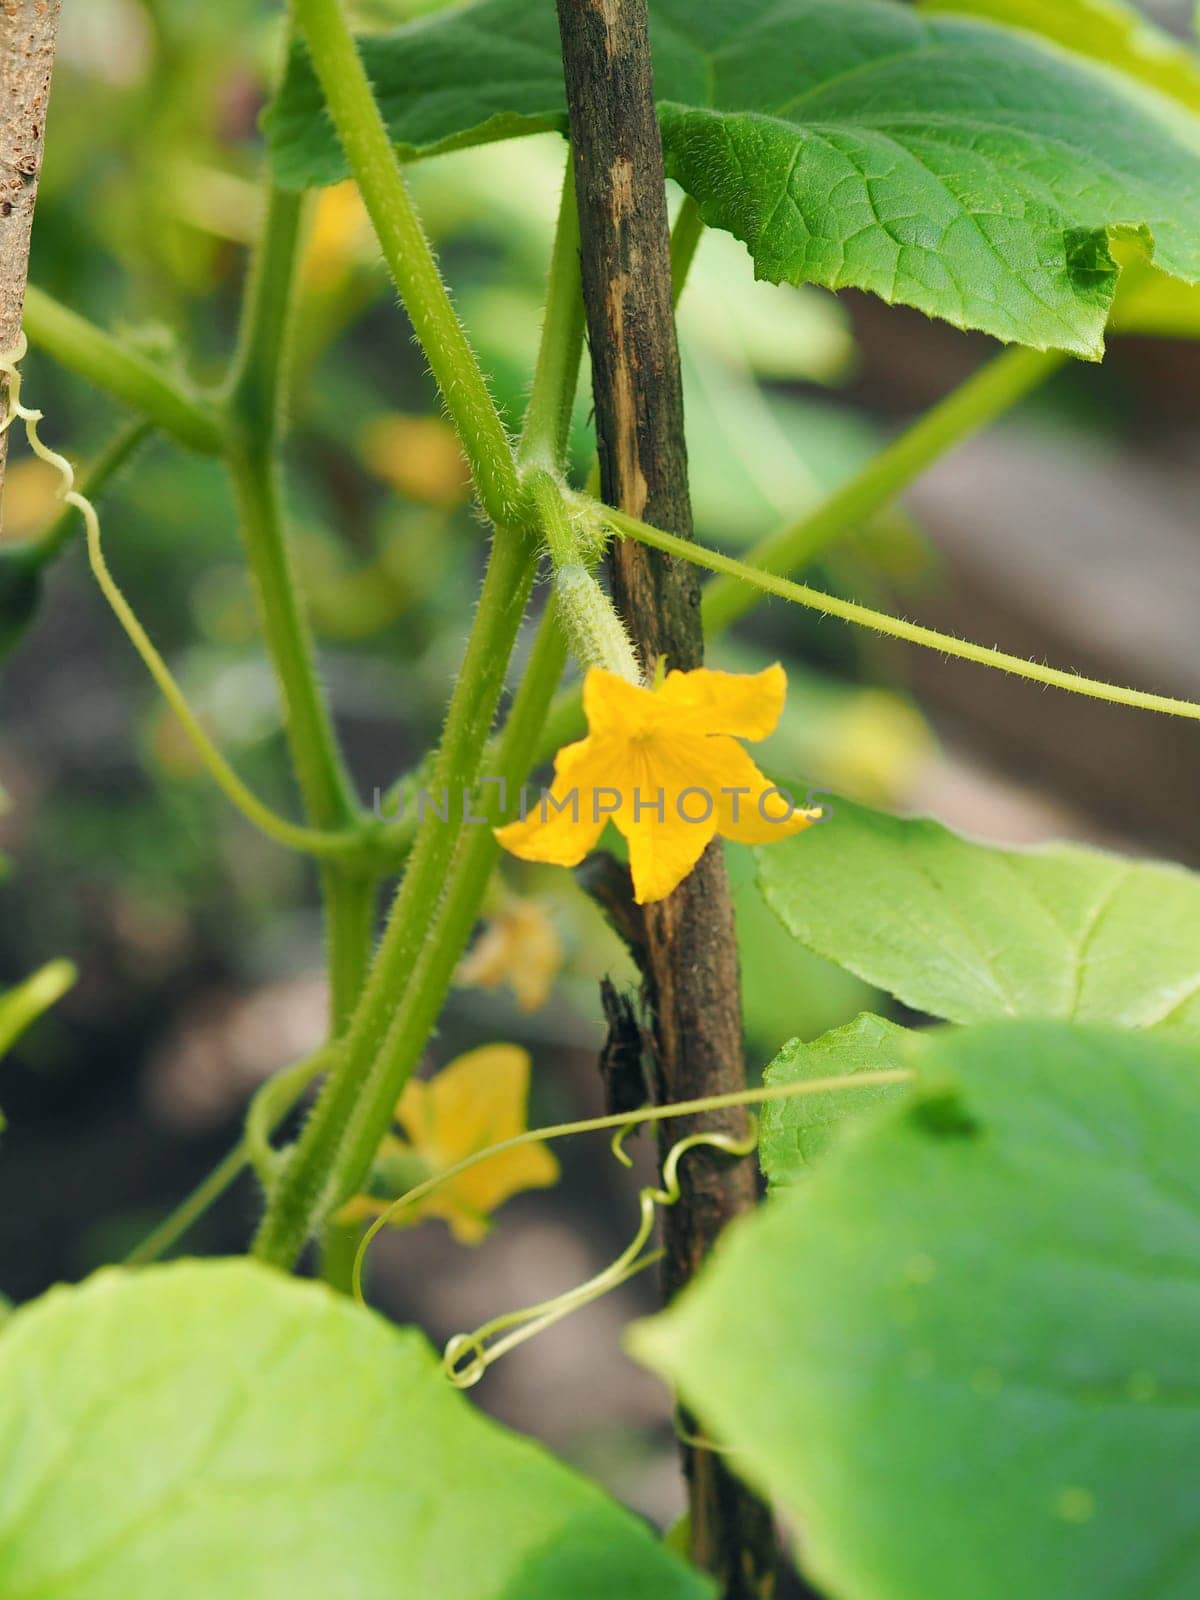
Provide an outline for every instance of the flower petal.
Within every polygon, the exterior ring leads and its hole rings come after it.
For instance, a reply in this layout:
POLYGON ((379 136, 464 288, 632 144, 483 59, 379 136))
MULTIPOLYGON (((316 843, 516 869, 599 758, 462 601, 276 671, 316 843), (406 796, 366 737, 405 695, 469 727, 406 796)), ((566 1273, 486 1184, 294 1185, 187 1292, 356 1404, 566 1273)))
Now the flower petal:
POLYGON ((794 806, 760 770, 744 749, 733 741, 722 741, 722 745, 729 746, 723 753, 721 790, 718 802, 718 829, 724 838, 747 844, 764 844, 786 839, 810 826, 822 816, 820 808, 809 811, 794 806))
POLYGON ((602 668, 590 668, 584 677, 583 704, 590 732, 594 735, 612 734, 626 740, 633 734, 654 725, 656 693, 602 668))
POLYGON ((597 820, 592 798, 593 788, 603 785, 603 752, 598 753, 596 740, 590 737, 562 748, 555 759, 555 777, 547 796, 532 800, 526 818, 495 829, 495 836, 504 849, 522 860, 572 867, 579 864, 598 839, 605 822, 602 814, 597 820))
MULTIPOLYGON (((397 1109, 397 1119, 412 1138, 414 1150, 437 1170, 444 1170, 468 1156, 525 1131, 531 1060, 527 1052, 515 1045, 493 1043, 462 1055, 425 1083, 410 1081, 397 1109)), ((490 1214, 510 1196, 527 1188, 551 1186, 560 1175, 557 1161, 546 1146, 539 1142, 504 1151, 441 1184, 416 1204, 412 1216, 441 1216, 462 1243, 475 1243, 486 1234, 490 1214)))
POLYGON ((456 1058, 426 1082, 427 1112, 424 1129, 434 1148, 423 1153, 435 1159, 437 1168, 444 1168, 470 1154, 524 1130, 531 1064, 527 1051, 513 1044, 491 1044, 474 1049, 456 1058))
POLYGON ((622 803, 613 820, 627 841, 636 903, 640 904, 664 899, 688 875, 717 831, 719 793, 726 749, 741 750, 733 741, 686 734, 657 734, 633 761, 632 783, 623 787, 622 803))
POLYGON ((670 711, 671 725, 681 731, 730 735, 755 741, 765 738, 773 731, 783 710, 786 694, 786 673, 778 662, 763 671, 752 675, 730 673, 702 668, 688 672, 670 671, 656 697, 660 708, 670 711))

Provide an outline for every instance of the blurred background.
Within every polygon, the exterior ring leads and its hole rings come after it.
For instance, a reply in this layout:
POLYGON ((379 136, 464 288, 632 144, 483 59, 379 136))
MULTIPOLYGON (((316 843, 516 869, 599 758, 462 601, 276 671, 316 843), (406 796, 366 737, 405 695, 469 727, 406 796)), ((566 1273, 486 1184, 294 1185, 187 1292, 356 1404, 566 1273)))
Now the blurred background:
MULTIPOLYGON (((124 1255, 231 1145, 248 1095, 269 1074, 319 1043, 326 1007, 313 873, 303 860, 259 839, 214 791, 92 583, 79 544, 54 570, 37 626, 0 669, 0 851, 0 991, 54 956, 76 962, 79 982, 2 1064, 0 1290, 16 1301, 124 1255)), ((1017 652, 1170 695, 1200 696, 1199 349, 1190 343, 1114 338, 1104 367, 1071 366, 1001 424, 945 459, 904 502, 831 549, 810 577, 820 586, 1017 652)), ((420 758, 436 734, 477 591, 483 544, 458 450, 386 280, 354 190, 342 185, 315 198, 302 278, 286 452, 289 512, 324 675, 360 792, 368 801, 420 758)), ((277 50, 276 7, 245 0, 205 8, 179 0, 67 0, 54 87, 30 276, 47 291, 201 382, 216 382, 233 340, 239 292, 259 213, 260 112, 277 50)), ((763 756, 771 770, 888 808, 927 811, 974 835, 1019 843, 1061 836, 1200 861, 1200 744, 1191 725, 1103 706, 904 650, 777 602, 760 608, 713 651, 714 663, 746 671, 782 658, 791 679, 788 713, 763 756)), ((698 536, 737 552, 820 499, 889 436, 957 384, 997 347, 865 297, 755 284, 741 245, 706 236, 680 311, 698 536)), ((259 793, 294 813, 273 680, 264 656, 221 470, 155 438, 143 446, 101 504, 109 557, 123 587, 220 743, 259 793)), ((625 953, 567 874, 507 865, 428 1060, 434 1068, 483 1041, 519 1041, 534 1058, 533 1122, 599 1110, 600 977, 633 985, 625 953)), ((444 1336, 583 1280, 621 1250, 636 1225, 636 1183, 595 1143, 564 1148, 562 1185, 509 1203, 486 1242, 469 1251, 436 1222, 385 1236, 373 1258, 372 1296, 391 1314, 444 1336)), ((531 371, 565 145, 549 136, 440 157, 411 170, 418 201, 506 415, 518 422, 531 371)), ((667 1395, 619 1351, 622 1323, 655 1300, 648 1275, 499 1364, 476 1393, 482 1405, 551 1443, 662 1525, 681 1507, 667 1395)), ((812 1037, 886 1000, 795 948, 760 902, 746 853, 731 846, 745 978, 748 1056, 756 1072, 789 1036, 812 1037)), ((27 362, 27 395, 48 414, 47 440, 86 464, 126 420, 114 404, 34 353, 27 362)), ((5 500, 4 539, 35 534, 53 515, 53 477, 14 443, 5 500)), ((247 1181, 188 1236, 198 1253, 243 1249, 257 1209, 247 1181)), ((432 6, 376 0, 356 6, 363 25, 385 25, 432 6)), ((584 470, 590 452, 586 380, 576 412, 575 461, 584 470)), ((1147 11, 1184 32, 1191 6, 1165 0, 1147 11)))

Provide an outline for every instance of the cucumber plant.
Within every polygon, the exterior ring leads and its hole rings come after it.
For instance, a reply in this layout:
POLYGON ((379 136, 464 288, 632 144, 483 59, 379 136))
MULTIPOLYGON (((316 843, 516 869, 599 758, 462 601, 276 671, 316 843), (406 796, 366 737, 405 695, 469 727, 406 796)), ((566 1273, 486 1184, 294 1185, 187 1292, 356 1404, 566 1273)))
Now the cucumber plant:
MULTIPOLYGON (((8 411, 60 477, 68 505, 48 535, 2 553, 0 646, 36 623, 42 569, 84 532, 94 578, 215 781, 252 826, 312 860, 321 891, 331 1002, 327 1043, 259 1090, 236 1148, 127 1261, 20 1308, 0 1335, 0 1587, 4 1597, 407 1595, 419 1600, 771 1595, 780 1523, 815 1591, 838 1600, 1129 1600, 1200 1592, 1196 1483, 1200 1470, 1200 885, 1188 870, 1071 847, 1006 851, 826 795, 798 802, 750 757, 784 709, 785 674, 706 669, 703 647, 766 596, 1052 689, 1194 723, 1200 705, 1013 656, 822 591, 802 579, 817 557, 1069 361, 1101 361, 1108 330, 1195 335, 1200 319, 1200 60, 1120 0, 649 0, 474 0, 356 38, 341 0, 292 0, 266 132, 260 233, 225 383, 205 392, 31 285, 20 339, 0 354, 8 411), (466 461, 488 544, 484 579, 436 748, 394 791, 414 807, 367 806, 350 785, 299 591, 281 489, 283 405, 306 195, 352 178, 466 461), (692 538, 674 309, 704 229, 733 233, 762 279, 864 291, 1000 341, 1004 348, 834 491, 738 559, 692 538), (428 1082, 414 1078, 505 852, 580 873, 631 946, 645 982, 633 1058, 604 1118, 527 1130, 528 1057, 485 1042, 428 1082), (108 561, 97 504, 108 480, 151 429, 227 470, 304 814, 286 818, 252 792, 202 724, 119 586, 120 530, 108 561), (437 1214, 469 1240, 508 1192, 555 1181, 553 1138, 655 1124, 662 1166, 631 1249, 588 1285, 454 1340, 440 1363, 419 1329, 398 1329, 361 1305, 363 1254, 386 1223, 437 1214), (660 1217, 667 1308, 629 1329, 628 1349, 675 1391, 689 1515, 665 1542, 571 1468, 481 1417, 462 1394, 506 1350, 653 1262, 660 1217), (524 424, 512 438, 422 227, 405 168, 445 152, 550 130, 564 134, 561 201, 524 424), (720 839, 753 847, 762 895, 790 939, 935 1022, 921 1029, 870 1014, 817 1040, 784 1040, 757 1087, 744 1072, 736 936, 720 839), (137 414, 76 488, 67 454, 44 443, 19 373, 25 340, 137 414), (244 1167, 261 1181, 261 1215, 242 1260, 158 1262, 244 1167), (590 346, 598 467, 572 482, 567 450, 585 340, 590 346), (540 573, 551 581, 528 651, 513 653, 540 573), (312 1103, 290 1143, 276 1129, 308 1090, 312 1103), (596 851, 608 823, 623 837, 628 864, 596 851), (553 758, 554 780, 529 796, 530 774, 553 758), (296 1280, 315 1245, 322 1284, 296 1280), (668 231, 667 180, 684 196, 668 231), (399 879, 376 935, 381 889, 399 879)), ((60 966, 4 999, 5 1045, 70 981, 60 966)))

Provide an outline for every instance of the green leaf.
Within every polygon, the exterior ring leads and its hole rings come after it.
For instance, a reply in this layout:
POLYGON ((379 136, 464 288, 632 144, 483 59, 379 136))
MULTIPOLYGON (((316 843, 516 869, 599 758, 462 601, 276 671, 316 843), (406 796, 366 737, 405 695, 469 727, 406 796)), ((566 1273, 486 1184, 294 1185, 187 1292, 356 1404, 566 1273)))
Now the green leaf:
MULTIPOLYGON (((707 222, 732 232, 749 246, 759 277, 863 289, 1004 339, 1098 357, 1118 274, 1108 246, 1114 231, 1140 236, 1165 272, 1200 282, 1200 131, 1179 107, 1024 32, 959 17, 924 16, 889 0, 657 0, 652 8, 655 77, 668 173, 696 198, 707 222)), ((363 56, 396 147, 406 158, 548 127, 566 127, 553 7, 524 0, 480 0, 362 42, 363 56)), ((276 175, 295 187, 334 181, 347 172, 307 57, 298 49, 268 119, 276 175)))
POLYGON ((0 1592, 9 1600, 272 1600, 559 1600, 571 1597, 700 1600, 707 1586, 660 1547, 647 1528, 538 1448, 483 1418, 441 1375, 438 1360, 417 1331, 399 1330, 345 1298, 246 1262, 181 1263, 140 1273, 105 1271, 78 1288, 58 1289, 13 1317, 0 1336, 0 1592))
MULTIPOLYGON (((484 0, 475 4, 456 6, 388 32, 361 36, 358 47, 382 113, 399 155, 408 159, 551 129, 566 131, 566 111, 554 7, 524 0, 484 0)), ((322 186, 348 177, 349 169, 325 109, 324 99, 305 46, 297 41, 290 54, 283 83, 264 116, 276 179, 287 188, 322 186)))
MULTIPOLYGON (((767 1103, 762 1110, 759 1150, 761 1168, 773 1187, 795 1183, 830 1145, 847 1120, 905 1093, 903 1085, 877 1085, 858 1089, 847 1089, 767 1103)), ((866 1014, 808 1044, 796 1038, 786 1043, 764 1072, 764 1083, 774 1085, 884 1070, 907 1065, 902 1053, 911 1033, 876 1016, 866 1014)))
POLYGON ((1194 51, 1148 21, 1135 7, 1118 0, 1009 0, 918 0, 919 9, 929 12, 963 14, 1035 32, 1073 52, 1112 66, 1134 79, 1181 102, 1194 111, 1200 111, 1200 59, 1194 51))
POLYGON ((25 1030, 68 991, 76 981, 76 970, 69 961, 57 960, 46 964, 22 983, 0 995, 0 1059, 4 1056, 25 1030))
POLYGON ((894 818, 838 799, 828 821, 802 835, 758 849, 759 878, 768 903, 799 942, 924 1013, 962 1023, 1009 1017, 1080 1019, 1200 1034, 1200 878, 1178 867, 1130 860, 1069 844, 1024 851, 968 841, 935 822, 894 818))
POLYGON ((734 908, 742 979, 742 1007, 745 1032, 751 1048, 761 1058, 776 1047, 779 1040, 797 1029, 814 1036, 834 1027, 877 1001, 878 995, 851 974, 800 949, 789 937, 766 903, 756 881, 752 848, 731 842, 724 847, 734 908))
POLYGON ((798 1517, 805 1561, 824 1592, 848 1600, 1191 1600, 1200 1590, 1195 1487, 1200 1478, 1200 1163, 1200 1052, 1178 1041, 1060 1024, 995 1024, 912 1044, 924 1076, 920 1090, 831 1151, 809 1177, 735 1230, 700 1279, 663 1315, 633 1328, 633 1351, 672 1383, 738 1468, 798 1517))

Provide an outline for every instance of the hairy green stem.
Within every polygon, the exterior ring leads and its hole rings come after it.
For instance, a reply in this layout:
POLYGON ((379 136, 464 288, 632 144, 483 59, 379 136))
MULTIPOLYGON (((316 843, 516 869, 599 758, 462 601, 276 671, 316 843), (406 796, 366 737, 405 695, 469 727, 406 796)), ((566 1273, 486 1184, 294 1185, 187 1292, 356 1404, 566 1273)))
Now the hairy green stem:
MULTIPOLYGON (((481 598, 428 784, 433 804, 421 823, 374 965, 323 1094, 275 1185, 253 1250, 258 1257, 289 1267, 340 1201, 360 1187, 393 1114, 396 1098, 418 1061, 477 913, 498 850, 489 826, 474 822, 464 840, 464 809, 479 817, 481 771, 503 780, 505 790, 524 780, 547 706, 564 667, 565 647, 552 613, 544 620, 492 763, 487 760, 487 738, 538 560, 538 537, 530 531, 500 530, 493 543, 481 598), (444 820, 437 812, 444 794, 450 808, 444 820)), ((522 458, 562 467, 582 339, 578 252, 574 246, 573 195, 565 184, 548 284, 545 322, 522 443, 522 458)))
MULTIPOLYGON (((473 826, 464 836, 436 919, 425 935, 367 1083, 355 1101, 345 1129, 342 1156, 343 1189, 335 1198, 341 1201, 364 1184, 376 1151, 390 1124, 397 1098, 417 1065, 443 1005, 464 948, 477 919, 500 849, 491 827, 473 826)), ((511 711, 500 738, 496 762, 488 776, 500 782, 511 813, 513 799, 529 771, 540 728, 566 660, 566 639, 551 606, 544 614, 511 711)))
MULTIPOLYGON (((1010 347, 987 363, 866 464, 864 468, 811 513, 767 538, 745 555, 747 564, 771 573, 786 574, 803 568, 841 535, 887 505, 937 459, 1011 407, 1056 371, 1068 359, 1063 352, 1010 347)), ((721 578, 707 586, 702 602, 705 631, 708 637, 728 627, 756 603, 754 592, 729 579, 721 578)))
POLYGON ((1082 696, 1134 708, 1200 721, 1200 703, 1159 695, 1093 679, 1062 669, 1057 669, 887 615, 750 566, 741 561, 669 534, 613 509, 605 508, 604 515, 619 533, 689 561, 766 594, 778 596, 886 636, 1082 696))
MULTIPOLYGON (((248 283, 239 347, 228 387, 229 448, 228 461, 248 562, 254 579, 265 640, 280 686, 291 758, 308 818, 320 829, 337 830, 354 825, 359 816, 316 669, 312 640, 301 603, 285 537, 276 451, 280 431, 287 345, 301 217, 300 197, 271 186, 268 193, 261 241, 248 283)), ((321 870, 331 995, 331 1022, 335 1034, 345 1025, 362 986, 369 957, 374 909, 374 886, 368 875, 345 864, 329 862, 321 870)))
POLYGON ((331 117, 393 279, 466 452, 482 506, 497 527, 519 522, 522 510, 519 481, 512 448, 474 352, 455 311, 420 222, 339 0, 293 0, 294 19, 306 38, 331 117))
POLYGON ((31 284, 26 289, 23 326, 30 344, 46 352, 61 365, 135 410, 178 442, 202 454, 218 455, 224 447, 224 431, 219 413, 208 401, 188 392, 148 358, 119 341, 31 284))
POLYGON ((422 823, 365 989, 347 1031, 342 1052, 316 1108, 275 1185, 253 1252, 260 1258, 290 1267, 310 1236, 365 1177, 373 1148, 362 1165, 352 1124, 362 1118, 361 1106, 369 1106, 371 1117, 385 1132, 397 1091, 390 1059, 390 1029, 399 998, 405 991, 445 884, 475 791, 481 759, 501 690, 508 660, 525 609, 537 561, 537 541, 532 534, 502 529, 494 539, 475 621, 451 701, 431 780, 431 803, 422 823))
POLYGON ((544 320, 533 380, 518 447, 518 458, 523 466, 540 466, 554 473, 561 472, 568 452, 569 436, 584 339, 584 312, 580 284, 578 216, 575 197, 573 164, 568 153, 549 270, 544 320))

